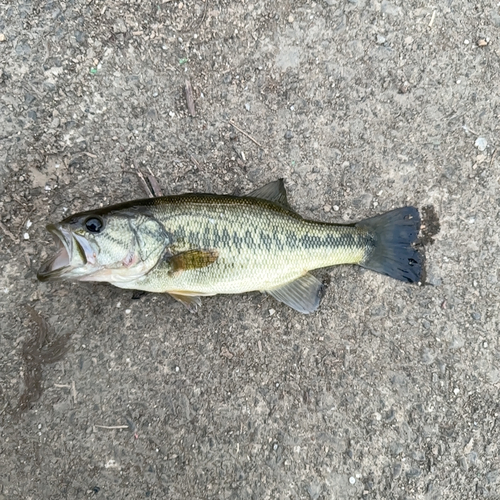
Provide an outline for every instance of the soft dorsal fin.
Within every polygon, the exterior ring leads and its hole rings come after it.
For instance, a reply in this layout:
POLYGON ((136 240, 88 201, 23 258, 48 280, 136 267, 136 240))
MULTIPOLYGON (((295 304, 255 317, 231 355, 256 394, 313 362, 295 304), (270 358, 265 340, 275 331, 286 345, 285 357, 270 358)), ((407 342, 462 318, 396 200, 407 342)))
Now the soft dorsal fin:
POLYGON ((287 196, 285 188, 283 179, 282 178, 269 183, 251 192, 246 196, 263 199, 276 203, 284 208, 290 209, 290 207, 287 200, 287 196))
POLYGON ((323 284, 315 277, 312 274, 308 273, 303 276, 293 281, 272 290, 264 290, 276 299, 286 304, 290 307, 302 313, 308 314, 315 311, 318 307, 324 292, 323 284))

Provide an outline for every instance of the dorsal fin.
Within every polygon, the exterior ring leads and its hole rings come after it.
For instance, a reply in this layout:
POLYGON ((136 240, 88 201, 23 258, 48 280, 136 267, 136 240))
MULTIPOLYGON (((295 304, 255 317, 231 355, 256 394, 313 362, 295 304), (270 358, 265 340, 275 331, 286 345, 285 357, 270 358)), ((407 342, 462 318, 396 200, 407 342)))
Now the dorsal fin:
POLYGON ((283 179, 281 178, 277 180, 269 183, 251 192, 246 196, 257 198, 264 199, 275 203, 286 209, 290 210, 290 207, 287 200, 287 196, 285 188, 283 179))

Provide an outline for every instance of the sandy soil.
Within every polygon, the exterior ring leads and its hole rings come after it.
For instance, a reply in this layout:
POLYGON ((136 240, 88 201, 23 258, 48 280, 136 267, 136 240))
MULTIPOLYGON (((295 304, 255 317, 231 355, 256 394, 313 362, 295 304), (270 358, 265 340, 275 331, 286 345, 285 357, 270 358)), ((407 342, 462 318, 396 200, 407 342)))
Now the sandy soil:
POLYGON ((455 499, 500 498, 499 417, 500 360, 498 299, 499 211, 500 16, 498 2, 390 0, 258 1, 200 0, 145 2, 141 1, 11 1, 0 3, 0 306, 0 499, 158 498, 179 499, 455 499), (192 191, 242 194, 279 177, 285 178, 291 204, 304 216, 327 221, 355 221, 401 205, 434 206, 442 227, 427 249, 429 286, 409 286, 348 265, 315 274, 332 279, 319 311, 306 317, 261 294, 207 298, 195 315, 167 296, 147 295, 135 300, 132 293, 102 284, 41 284, 35 272, 52 247, 45 225, 73 212, 145 196, 136 169, 153 171, 165 194, 192 191), (189 114, 184 89, 186 79, 192 84, 196 114, 189 114))

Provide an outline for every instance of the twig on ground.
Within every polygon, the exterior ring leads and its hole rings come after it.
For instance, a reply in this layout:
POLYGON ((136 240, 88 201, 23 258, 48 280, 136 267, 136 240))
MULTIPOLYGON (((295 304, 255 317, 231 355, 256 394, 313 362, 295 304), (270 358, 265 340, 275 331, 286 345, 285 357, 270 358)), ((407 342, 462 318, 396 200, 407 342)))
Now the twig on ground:
POLYGON ((136 173, 140 180, 143 188, 146 192, 150 198, 158 197, 163 196, 161 188, 158 183, 153 173, 148 166, 149 173, 145 177, 143 173, 135 166, 136 173))
POLYGON ((136 169, 136 172, 139 179, 145 192, 147 193, 148 197, 153 198, 154 196, 144 176, 140 170, 136 169))
POLYGON ((71 387, 71 394, 73 398, 73 401, 76 405, 77 399, 77 397, 76 384, 74 380, 72 380, 71 387))
POLYGON ((189 113, 193 118, 196 114, 194 100, 193 94, 193 90, 191 84, 189 80, 185 80, 185 94, 189 113))
POLYGON ((431 28, 434 22, 436 15, 436 10, 433 10, 430 22, 429 21, 428 27, 431 28))
POLYGON ((108 430, 121 429, 127 429, 130 427, 127 425, 107 426, 94 424, 94 427, 108 430))
POLYGON ((7 236, 15 243, 18 243, 18 241, 16 238, 8 228, 0 221, 0 228, 4 233, 7 236))
POLYGON ((497 150, 496 148, 492 154, 492 157, 491 158, 489 167, 491 168, 492 165, 496 155, 498 151, 498 147, 497 150))
POLYGON ((197 168, 199 168, 199 164, 197 160, 195 159, 193 155, 190 155, 190 159, 197 168))
POLYGON ((148 169, 149 173, 147 176, 147 178, 151 186, 153 196, 159 197, 163 196, 162 190, 157 181, 156 178, 151 170, 148 165, 148 169))
POLYGON ((243 134, 255 144, 261 148, 262 149, 264 149, 263 146, 250 135, 237 126, 232 120, 229 120, 228 123, 241 133, 243 134))

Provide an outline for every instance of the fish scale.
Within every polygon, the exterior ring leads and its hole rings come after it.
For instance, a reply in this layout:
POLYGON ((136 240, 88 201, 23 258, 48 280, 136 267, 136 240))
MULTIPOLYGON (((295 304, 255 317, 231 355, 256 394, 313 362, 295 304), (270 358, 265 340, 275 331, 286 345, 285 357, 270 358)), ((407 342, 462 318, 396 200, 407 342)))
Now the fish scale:
POLYGON ((176 197, 173 203, 153 206, 151 210, 155 217, 173 237, 173 246, 177 252, 193 249, 217 250, 219 255, 217 261, 205 268, 191 270, 171 276, 165 271, 168 264, 160 265, 137 283, 143 288, 153 292, 183 291, 198 292, 201 296, 222 293, 240 293, 255 290, 269 290, 300 277, 312 269, 344 263, 359 263, 369 250, 369 238, 365 231, 352 227, 305 220, 293 213, 271 203, 251 198, 230 199, 226 197, 213 195, 200 197, 186 196, 176 197))

